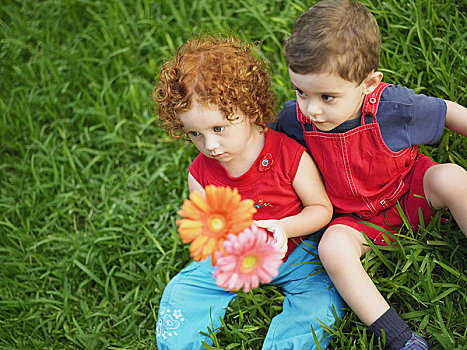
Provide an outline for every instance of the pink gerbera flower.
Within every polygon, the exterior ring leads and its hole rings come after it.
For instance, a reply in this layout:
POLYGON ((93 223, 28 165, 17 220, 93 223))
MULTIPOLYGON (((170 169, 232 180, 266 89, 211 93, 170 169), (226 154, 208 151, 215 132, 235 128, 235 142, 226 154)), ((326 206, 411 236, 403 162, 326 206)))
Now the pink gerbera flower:
POLYGON ((282 254, 275 246, 273 238, 267 235, 266 230, 253 225, 237 235, 229 234, 224 244, 226 255, 218 257, 217 264, 217 268, 213 273, 219 287, 232 291, 236 291, 242 288, 245 293, 258 287, 260 283, 269 283, 278 273, 278 269, 282 262, 282 254))

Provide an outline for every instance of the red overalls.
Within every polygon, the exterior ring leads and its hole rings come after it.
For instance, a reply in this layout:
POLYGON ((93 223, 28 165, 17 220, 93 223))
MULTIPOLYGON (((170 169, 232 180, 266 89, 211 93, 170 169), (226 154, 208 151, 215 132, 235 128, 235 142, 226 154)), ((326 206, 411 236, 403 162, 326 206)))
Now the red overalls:
POLYGON ((336 214, 351 214, 338 216, 329 225, 344 224, 363 232, 377 244, 386 244, 382 236, 382 232, 359 222, 363 220, 371 222, 393 233, 397 232, 403 223, 395 205, 399 201, 412 227, 417 231, 419 223, 418 207, 421 208, 425 223, 434 214, 426 200, 413 195, 423 196, 423 176, 428 168, 436 164, 427 157, 418 152, 418 147, 414 146, 395 152, 389 149, 383 140, 376 117, 381 93, 389 84, 381 82, 374 92, 366 96, 363 105, 360 126, 342 133, 326 133, 317 131, 314 125, 312 131, 305 130, 305 124, 310 124, 308 118, 301 113, 297 102, 297 117, 303 128, 305 141, 322 174, 325 185, 336 214), (369 124, 365 124, 364 115, 372 115, 373 121, 369 124))

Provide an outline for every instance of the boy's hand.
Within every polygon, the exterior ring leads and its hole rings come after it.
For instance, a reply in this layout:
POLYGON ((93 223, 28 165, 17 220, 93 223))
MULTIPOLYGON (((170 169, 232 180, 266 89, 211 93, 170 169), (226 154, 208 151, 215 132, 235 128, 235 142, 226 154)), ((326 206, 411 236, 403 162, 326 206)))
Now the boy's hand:
POLYGON ((273 233, 273 236, 276 241, 276 246, 278 250, 282 253, 282 257, 284 257, 288 249, 288 239, 280 224, 280 220, 261 220, 257 221, 254 221, 254 225, 261 227, 273 233))

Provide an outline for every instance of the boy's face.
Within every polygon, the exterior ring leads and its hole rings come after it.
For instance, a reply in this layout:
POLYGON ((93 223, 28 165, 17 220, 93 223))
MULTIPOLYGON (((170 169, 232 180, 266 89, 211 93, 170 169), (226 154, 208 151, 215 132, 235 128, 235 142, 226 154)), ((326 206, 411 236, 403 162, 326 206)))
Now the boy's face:
POLYGON ((230 122, 220 110, 202 106, 194 102, 192 107, 189 111, 178 114, 185 131, 198 150, 206 156, 215 159, 221 163, 227 163, 238 160, 241 161, 247 157, 249 151, 253 148, 251 145, 258 133, 259 127, 251 121, 246 119, 244 115, 239 115, 239 119, 230 122))
POLYGON ((291 82, 296 91, 297 100, 301 111, 319 130, 328 131, 333 129, 348 120, 354 119, 360 117, 362 103, 364 98, 364 83, 359 85, 335 75, 327 73, 320 73, 298 74, 289 69, 289 73, 291 82))

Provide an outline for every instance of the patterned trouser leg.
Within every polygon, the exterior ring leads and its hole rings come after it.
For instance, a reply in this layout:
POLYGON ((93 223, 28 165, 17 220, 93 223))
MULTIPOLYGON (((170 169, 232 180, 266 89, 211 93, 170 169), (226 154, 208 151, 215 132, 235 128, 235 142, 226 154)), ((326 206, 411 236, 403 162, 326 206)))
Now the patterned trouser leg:
POLYGON ((214 330, 222 325, 218 317, 224 317, 226 308, 235 295, 217 286, 212 273, 214 269, 208 260, 204 262, 193 262, 173 278, 165 288, 160 304, 156 333, 157 344, 159 350, 167 349, 174 350, 189 350, 202 349, 201 341, 203 340, 211 344, 211 339, 199 333, 200 331, 208 333, 208 327, 214 330))
MULTIPOLYGON (((278 349, 316 349, 311 328, 312 326, 323 350, 329 343, 328 335, 320 326, 320 321, 327 325, 332 325, 335 320, 332 308, 334 306, 339 316, 342 317, 344 304, 334 287, 329 290, 330 282, 327 274, 323 272, 307 277, 316 267, 319 260, 304 249, 317 254, 316 249, 309 246, 315 242, 310 239, 292 252, 287 261, 279 268, 279 275, 270 283, 281 288, 285 296, 283 311, 272 320, 270 327, 263 346, 263 350, 278 349)), ((222 325, 218 317, 224 317, 226 308, 235 295, 220 288, 216 284, 212 274, 213 269, 208 261, 192 263, 171 280, 165 289, 160 303, 156 334, 158 349, 182 350, 187 349, 202 349, 201 340, 211 344, 212 340, 198 332, 207 332, 207 326, 215 331, 222 325)))

